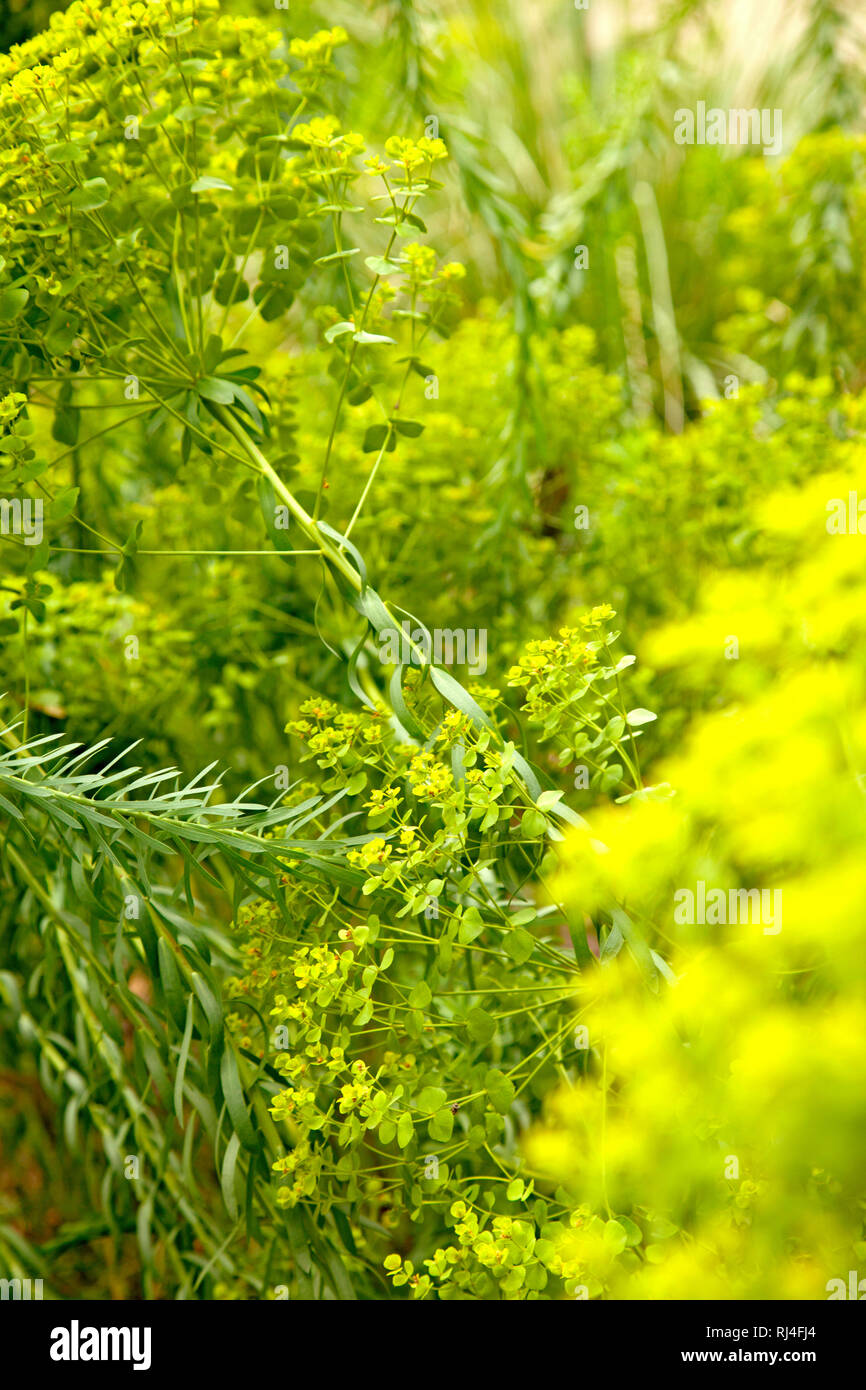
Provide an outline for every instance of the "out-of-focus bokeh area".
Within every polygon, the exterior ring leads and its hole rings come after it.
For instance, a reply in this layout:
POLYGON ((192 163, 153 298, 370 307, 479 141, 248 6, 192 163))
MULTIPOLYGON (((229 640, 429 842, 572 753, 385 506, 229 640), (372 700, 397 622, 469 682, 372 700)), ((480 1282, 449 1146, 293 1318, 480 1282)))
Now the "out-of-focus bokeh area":
MULTIPOLYGON (((612 903, 641 928, 641 948, 613 932, 577 985, 572 1024, 586 1029, 587 1057, 575 1073, 558 1066, 526 1102, 510 1135, 536 1196, 511 1202, 562 1297, 826 1299, 829 1282, 865 1268, 863 1162, 866 1103, 866 547, 858 490, 866 488, 866 163, 864 17, 856 0, 591 1, 585 11, 564 0, 329 0, 325 3, 224 0, 223 12, 261 18, 293 38, 342 25, 334 115, 378 153, 391 135, 441 136, 450 155, 423 217, 440 261, 465 265, 449 339, 424 347, 424 374, 439 385, 424 405, 425 431, 387 454, 351 537, 391 597, 433 629, 461 625, 489 632, 488 685, 503 691, 527 643, 548 641, 588 606, 611 604, 635 665, 629 702, 659 714, 642 732, 643 795, 621 802, 575 776, 581 746, 549 755, 545 728, 528 728, 529 749, 591 827, 573 830, 552 880, 541 874, 531 891, 565 902, 572 920, 609 924, 612 903), (782 112, 782 148, 676 143, 674 113, 698 107, 782 112), (782 895, 778 922, 685 921, 676 895, 699 884, 782 895)), ((344 672, 345 633, 318 612, 319 576, 237 556, 200 560, 141 561, 134 593, 117 588, 88 531, 128 534, 138 520, 161 549, 244 551, 265 544, 255 507, 241 489, 230 506, 200 455, 179 474, 176 441, 163 431, 77 448, 90 409, 62 411, 53 449, 66 448, 83 518, 53 570, 43 618, 20 642, 12 606, 21 567, 0 550, 3 716, 31 710, 31 733, 143 742, 147 767, 173 763, 190 775, 219 757, 231 792, 272 772, 287 720, 317 694, 354 706, 344 672), (153 657, 130 673, 121 638, 132 628, 153 657)), ((77 1095, 57 1106, 23 1018, 46 982, 26 916, 46 909, 39 882, 0 910, 0 1271, 48 1269, 54 1297, 173 1296, 181 1281, 169 1255, 142 1249, 135 1209, 106 1219, 99 1110, 77 1095)), ((245 337, 270 395, 273 458, 304 499, 316 496, 336 389, 315 308, 341 302, 340 268, 323 270, 315 301, 298 292, 245 337)), ((372 1262, 388 1251, 435 1266, 421 1292, 447 1297, 539 1296, 541 1278, 490 1283, 488 1246, 461 1211, 415 1248, 411 1228, 379 1216, 372 1262)), ((360 443, 377 418, 373 402, 357 404, 334 451, 324 516, 342 533, 355 513, 371 464, 360 443)), ((248 1265, 226 1268, 196 1232, 201 1278, 191 1296, 256 1296, 248 1265)), ((2 51, 49 25, 50 0, 1 0, 2 51)), ((202 1165, 197 1174, 202 1225, 223 1221, 219 1180, 202 1165)), ((533 680, 543 687, 554 645, 535 649, 533 680)), ((250 304, 230 308, 230 328, 240 328, 250 304)), ((362 1297, 390 1296, 370 1278, 362 1297)))

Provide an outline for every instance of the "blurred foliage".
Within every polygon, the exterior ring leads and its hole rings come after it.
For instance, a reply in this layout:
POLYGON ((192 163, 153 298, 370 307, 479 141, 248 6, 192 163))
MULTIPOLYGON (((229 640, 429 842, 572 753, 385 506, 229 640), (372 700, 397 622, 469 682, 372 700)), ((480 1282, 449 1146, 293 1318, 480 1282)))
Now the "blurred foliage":
POLYGON ((609 33, 567 5, 405 0, 360 4, 74 3, 57 15, 5 7, 4 47, 37 33, 0 61, 0 494, 10 508, 40 505, 41 536, 4 521, 1 558, 0 1273, 44 1277, 51 1297, 290 1298, 819 1297, 862 1258, 863 989, 863 544, 856 499, 864 446, 862 76, 858 35, 842 5, 818 0, 781 35, 775 58, 744 78, 716 4, 678 0, 637 28, 615 13, 609 33), (672 111, 696 102, 785 107, 785 154, 674 144, 672 111), (783 895, 782 929, 678 921, 675 896, 699 883, 783 895), (483 662, 418 655, 441 634, 485 638, 483 662), (833 498, 855 521, 840 535, 826 525, 833 498))
POLYGON ((571 863, 560 889, 573 908, 594 914, 616 901, 648 929, 674 974, 660 997, 647 992, 633 970, 610 964, 580 991, 581 1016, 602 1062, 590 1083, 561 1092, 551 1103, 549 1125, 529 1139, 529 1158, 566 1184, 581 1212, 560 1235, 563 1265, 590 1293, 629 1297, 816 1298, 863 1255, 859 1135, 864 1125, 864 857, 866 760, 863 535, 827 533, 828 498, 849 498, 863 472, 863 437, 848 452, 847 467, 766 497, 757 511, 767 553, 761 567, 716 576, 689 621, 660 629, 649 646, 656 660, 712 687, 723 708, 696 721, 681 749, 659 765, 665 791, 594 815, 592 832, 571 841, 571 863), (737 922, 689 922, 675 895, 700 883, 772 891, 774 905, 737 922), (599 1217, 627 1213, 641 1234, 632 1241, 599 1217), (726 633, 738 633, 739 659, 725 660, 726 633))
POLYGON ((47 26, 52 13, 65 8, 69 0, 3 0, 3 4, 0 8, 0 51, 7 51, 12 45, 22 43, 47 26))

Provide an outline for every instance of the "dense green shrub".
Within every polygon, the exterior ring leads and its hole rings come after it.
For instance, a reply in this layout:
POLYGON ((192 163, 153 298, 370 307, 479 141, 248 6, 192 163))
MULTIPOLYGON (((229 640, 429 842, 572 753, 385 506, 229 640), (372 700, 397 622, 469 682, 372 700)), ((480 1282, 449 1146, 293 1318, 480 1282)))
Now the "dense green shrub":
POLYGON ((392 125, 368 76, 382 49, 260 6, 259 18, 209 0, 75 1, 41 35, 0 59, 0 489, 5 500, 0 618, 2 649, 0 1071, 23 1097, 0 1137, 46 1188, 24 1221, 18 1191, 0 1186, 0 1256, 11 1271, 46 1277, 51 1293, 187 1298, 817 1297, 863 1253, 862 1188, 852 1135, 862 1123, 862 536, 828 530, 827 503, 855 494, 862 463, 859 140, 831 129, 811 135, 776 166, 662 148, 651 64, 674 59, 679 30, 668 17, 648 51, 615 58, 615 91, 636 80, 626 113, 593 112, 586 72, 568 90, 577 117, 565 160, 588 176, 576 200, 544 200, 546 141, 535 140, 519 42, 494 34, 485 5, 441 25, 441 48, 425 50, 425 7, 400 4, 392 125), (449 116, 460 83, 472 94, 501 43, 496 83, 515 78, 514 141, 525 182, 481 161, 485 126, 449 116), (783 930, 679 920, 675 896, 699 881, 784 895, 783 930), (660 349, 657 271, 629 161, 649 177, 657 150, 659 216, 679 309, 677 374, 660 349), (585 231, 607 267, 596 282, 571 275, 571 242, 585 231), (456 254, 447 215, 461 196, 479 216, 456 254), (717 250, 699 286, 689 243, 717 250), (424 124, 438 90, 444 140, 424 124), (64 1171, 72 1189, 57 1211, 49 1196, 64 1171))

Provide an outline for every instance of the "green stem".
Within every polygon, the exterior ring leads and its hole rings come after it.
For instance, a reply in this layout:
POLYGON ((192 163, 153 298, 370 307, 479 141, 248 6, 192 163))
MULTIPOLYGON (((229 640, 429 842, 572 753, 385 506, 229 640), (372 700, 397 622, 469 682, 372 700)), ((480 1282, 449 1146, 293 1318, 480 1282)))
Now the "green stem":
POLYGON ((362 588, 361 578, 357 570, 320 530, 315 521, 289 490, 264 455, 232 412, 224 405, 208 402, 209 408, 215 416, 231 433, 258 471, 269 480, 275 492, 285 504, 303 531, 315 544, 318 550, 349 582, 359 594, 362 588))
POLYGON ((25 682, 23 728, 23 742, 26 743, 28 738, 29 709, 30 699, 30 669, 28 635, 28 608, 24 606, 22 620, 22 635, 24 654, 24 668, 25 682))

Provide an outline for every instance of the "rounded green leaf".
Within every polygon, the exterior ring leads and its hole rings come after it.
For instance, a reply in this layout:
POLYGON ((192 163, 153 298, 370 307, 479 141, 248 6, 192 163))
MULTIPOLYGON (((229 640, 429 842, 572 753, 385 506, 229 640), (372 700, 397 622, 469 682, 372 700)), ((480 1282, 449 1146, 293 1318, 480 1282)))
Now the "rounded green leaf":
POLYGON ((473 1007, 467 1015, 467 1029, 473 1040, 481 1044, 485 1044, 491 1040, 496 1030, 495 1019, 479 1007, 473 1007))
POLYGON ((431 1139, 437 1142, 446 1143, 451 1139, 454 1127, 454 1116, 448 1107, 434 1114, 428 1123, 428 1131, 431 1139))
POLYGON ((424 1009, 429 1005, 432 999, 432 993, 429 986, 426 981, 420 981, 413 989, 409 996, 409 1004, 411 1008, 418 1009, 424 1009))
POLYGON ((425 1086, 417 1097, 418 1108, 425 1113, 431 1114, 442 1107, 446 1101, 446 1093, 444 1089, 432 1086, 425 1086))
POLYGON ((210 191, 232 191, 232 185, 219 178, 211 176, 203 176, 194 181, 190 187, 190 192, 194 194, 198 194, 210 191))
POLYGON ((485 1087, 490 1103, 499 1114, 506 1114, 510 1108, 515 1095, 514 1083, 498 1069, 492 1069, 487 1072, 485 1079, 485 1087))
POLYGON ((658 716, 649 710, 641 707, 639 707, 628 712, 626 717, 629 727, 637 727, 656 720, 658 716))
POLYGON ((511 930, 505 936, 503 942, 504 951, 516 964, 522 964, 532 955, 535 945, 535 939, 528 932, 521 928, 511 930))
POLYGON ((68 205, 81 212, 93 211, 105 205, 108 201, 108 185, 104 178, 98 177, 87 181, 78 189, 70 195, 67 201, 68 205))
POLYGON ((27 304, 29 297, 29 291, 23 287, 9 287, 0 292, 0 321, 8 321, 15 318, 27 304))

